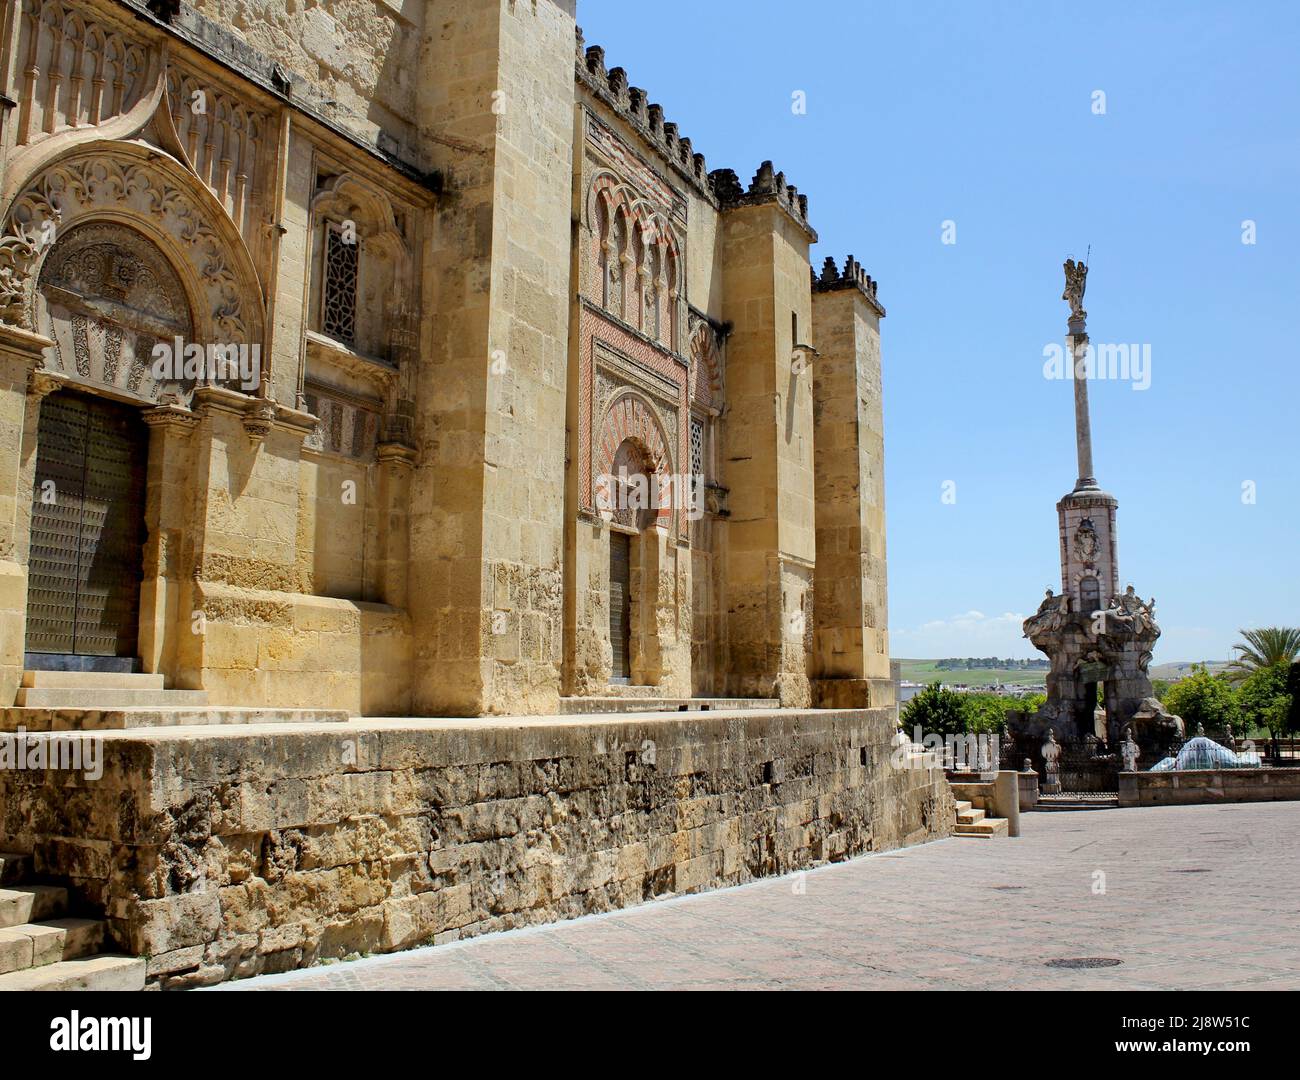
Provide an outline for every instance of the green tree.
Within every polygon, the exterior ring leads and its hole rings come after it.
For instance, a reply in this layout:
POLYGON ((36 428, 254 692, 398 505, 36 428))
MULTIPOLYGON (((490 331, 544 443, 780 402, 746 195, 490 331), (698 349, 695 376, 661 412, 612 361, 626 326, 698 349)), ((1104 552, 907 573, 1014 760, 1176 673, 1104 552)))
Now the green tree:
POLYGON ((1028 694, 1016 699, 1015 709, 1029 716, 1037 712, 1040 706, 1046 703, 1047 698, 1045 694, 1038 693, 1034 694, 1028 694))
POLYGON ((1196 732, 1198 725, 1202 725, 1207 733, 1220 733, 1229 725, 1236 731, 1240 726, 1240 713, 1235 689, 1226 676, 1210 674, 1204 665, 1193 665, 1191 674, 1176 682, 1168 690, 1163 702, 1170 711, 1182 717, 1189 735, 1196 732))
POLYGON ((915 727, 919 726, 924 734, 963 734, 967 732, 972 713, 968 695, 945 689, 937 681, 927 686, 904 706, 900 718, 904 731, 910 735, 915 727))
POLYGON ((1259 668, 1243 681, 1237 693, 1241 715, 1248 732, 1266 730, 1276 739, 1289 730, 1292 710, 1292 695, 1288 688, 1288 679, 1291 665, 1287 663, 1278 663, 1267 667, 1259 668))
POLYGON ((1229 666, 1230 677, 1237 682, 1243 681, 1260 669, 1270 668, 1278 664, 1290 664, 1300 657, 1300 628, 1286 627, 1267 627, 1258 629, 1238 631, 1246 641, 1233 647, 1238 654, 1229 666))
POLYGON ((1021 707, 1020 703, 1016 698, 990 693, 966 695, 968 710, 968 733, 983 734, 1000 733, 1007 721, 1007 713, 1021 707))

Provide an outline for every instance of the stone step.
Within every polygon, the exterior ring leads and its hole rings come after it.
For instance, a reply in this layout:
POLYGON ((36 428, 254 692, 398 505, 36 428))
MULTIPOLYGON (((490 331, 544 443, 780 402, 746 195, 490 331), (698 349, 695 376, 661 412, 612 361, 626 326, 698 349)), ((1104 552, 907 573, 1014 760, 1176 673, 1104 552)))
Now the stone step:
POLYGON ((97 951, 103 943, 106 924, 101 920, 61 918, 41 922, 20 924, 0 931, 0 974, 48 965, 89 955, 97 951))
POLYGON ((31 872, 31 856, 17 853, 0 851, 0 886, 19 883, 28 877, 31 872))
POLYGON ((957 824, 954 828, 954 836, 990 839, 1008 835, 1008 824, 1005 818, 988 818, 971 824, 957 824))
POLYGON ((202 690, 125 689, 82 686, 73 688, 19 688, 15 700, 16 707, 62 709, 124 709, 146 707, 190 707, 207 705, 208 693, 202 690))
POLYGON ((12 732, 22 728, 28 732, 77 732, 137 728, 233 724, 346 723, 351 715, 343 710, 282 709, 273 708, 209 706, 204 708, 56 709, 14 707, 0 710, 0 731, 12 732))
POLYGON ((23 673, 21 686, 25 688, 56 689, 116 689, 163 690, 165 685, 163 674, 40 670, 27 669, 23 673))
POLYGON ((0 991, 65 991, 69 990, 136 991, 144 990, 146 975, 146 959, 107 954, 72 959, 0 975, 0 991))
POLYGON ((558 710, 559 715, 619 714, 661 712, 730 711, 780 708, 779 699, 761 698, 727 698, 594 696, 561 698, 558 710))
POLYGON ((61 887, 41 885, 30 885, 0 889, 0 929, 8 929, 23 924, 58 918, 65 914, 67 907, 67 890, 61 887))
POLYGON ((957 814, 957 823, 965 825, 975 824, 983 820, 987 814, 983 809, 971 808, 960 810, 957 814))
POLYGON ((958 815, 971 809, 973 804, 969 801, 959 800, 955 800, 955 810, 958 815))

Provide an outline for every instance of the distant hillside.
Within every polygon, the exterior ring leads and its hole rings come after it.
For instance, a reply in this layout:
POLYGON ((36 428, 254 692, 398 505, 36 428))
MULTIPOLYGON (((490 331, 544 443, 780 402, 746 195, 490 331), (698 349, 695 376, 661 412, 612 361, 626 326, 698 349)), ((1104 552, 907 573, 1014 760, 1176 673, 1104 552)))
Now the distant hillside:
MULTIPOLYGON (((1010 685, 1041 685, 1046 681, 1047 666, 1023 667, 992 666, 970 667, 960 666, 952 659, 905 659, 897 658, 901 666, 901 678, 905 681, 928 683, 938 680, 946 684, 983 685, 995 683, 1010 685)), ((1017 665, 1029 663, 1025 661, 1011 661, 1017 665)), ((977 658, 970 658, 971 662, 984 663, 977 658)), ((995 658, 987 658, 991 663, 995 658)))
MULTIPOLYGON (((908 659, 896 658, 901 666, 901 678, 906 682, 929 683, 937 680, 949 684, 982 685, 996 682, 1008 685, 1040 685, 1045 682, 1047 673, 1046 661, 1011 661, 1017 666, 1008 668, 1003 661, 993 667, 993 659, 965 658, 961 660, 947 659, 908 659), (967 662, 986 665, 977 667, 964 667, 967 662), (1033 663, 1034 668, 1020 666, 1033 663)), ((1228 661, 1188 661, 1151 665, 1150 676, 1153 680, 1176 681, 1189 675, 1194 664, 1203 663, 1211 673, 1223 672, 1228 666, 1228 661)))
POLYGON ((1189 675, 1194 664, 1203 664, 1211 674, 1216 674, 1226 670, 1230 664, 1226 661, 1197 661, 1195 662, 1175 662, 1152 665, 1150 672, 1150 678, 1171 681, 1176 681, 1189 675))

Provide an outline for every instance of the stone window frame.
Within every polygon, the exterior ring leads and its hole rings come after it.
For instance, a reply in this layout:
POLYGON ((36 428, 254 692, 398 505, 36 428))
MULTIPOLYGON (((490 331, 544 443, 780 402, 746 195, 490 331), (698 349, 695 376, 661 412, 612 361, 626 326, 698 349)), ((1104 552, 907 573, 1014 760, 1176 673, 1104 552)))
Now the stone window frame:
POLYGON ((394 304, 410 299, 418 306, 418 276, 408 236, 411 208, 399 202, 381 186, 319 155, 315 161, 316 185, 310 206, 309 239, 308 327, 311 332, 337 343, 341 349, 388 364, 395 346, 388 332, 391 313, 376 314, 370 306, 376 293, 394 304), (353 337, 340 336, 337 325, 326 330, 326 314, 330 293, 330 257, 336 237, 350 220, 355 230, 355 280, 351 287, 353 337))

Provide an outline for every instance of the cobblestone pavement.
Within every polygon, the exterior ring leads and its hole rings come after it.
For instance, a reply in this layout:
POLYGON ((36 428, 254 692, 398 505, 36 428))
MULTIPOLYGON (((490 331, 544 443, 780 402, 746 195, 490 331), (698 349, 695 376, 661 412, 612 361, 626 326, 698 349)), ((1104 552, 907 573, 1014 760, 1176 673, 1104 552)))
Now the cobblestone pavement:
POLYGON ((585 918, 429 948, 226 984, 230 990, 441 989, 1300 989, 1300 803, 1286 803, 1044 812, 1025 815, 1021 839, 953 839, 820 868, 806 873, 585 918), (1077 970, 1048 967, 1046 961, 1063 958, 1118 958, 1119 966, 1077 970))

